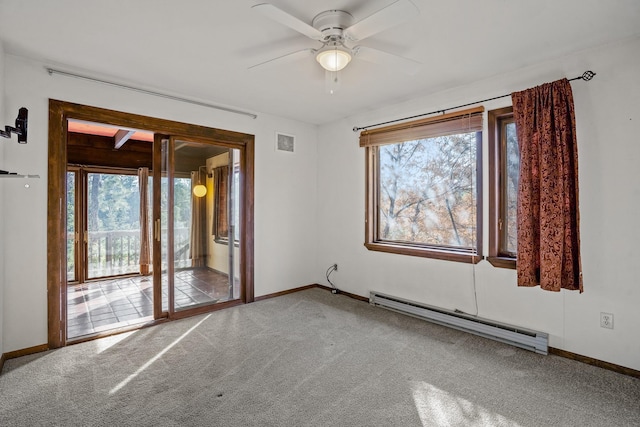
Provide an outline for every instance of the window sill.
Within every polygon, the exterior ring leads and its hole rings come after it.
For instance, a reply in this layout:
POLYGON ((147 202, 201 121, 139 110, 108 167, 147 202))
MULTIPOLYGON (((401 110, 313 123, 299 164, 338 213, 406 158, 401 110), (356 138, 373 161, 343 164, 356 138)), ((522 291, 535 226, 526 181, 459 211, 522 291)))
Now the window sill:
MULTIPOLYGON (((214 238, 214 242, 221 245, 225 245, 228 246, 229 242, 229 240, 227 239, 218 238, 214 238)), ((234 247, 239 247, 239 241, 235 240, 237 241, 234 241, 234 247)))
POLYGON ((440 250, 432 248, 417 247, 383 242, 375 242, 373 243, 365 243, 365 247, 369 250, 396 254, 422 257, 436 259, 458 262, 476 264, 483 259, 481 255, 464 252, 458 252, 447 250, 440 250))
POLYGON ((516 259, 514 258, 494 256, 486 257, 487 260, 492 266, 500 268, 516 269, 516 259))

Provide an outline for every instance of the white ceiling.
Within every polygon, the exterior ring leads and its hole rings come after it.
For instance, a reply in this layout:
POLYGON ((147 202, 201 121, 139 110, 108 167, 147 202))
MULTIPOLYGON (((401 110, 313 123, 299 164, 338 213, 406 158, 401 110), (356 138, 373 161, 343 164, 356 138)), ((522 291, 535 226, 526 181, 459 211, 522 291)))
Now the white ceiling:
MULTIPOLYGON (((322 124, 385 105, 465 84, 615 40, 640 36, 640 0, 448 0, 444 1, 412 0, 421 13, 406 23, 379 33, 358 43, 419 61, 424 65, 416 75, 408 76, 386 67, 355 59, 342 73, 343 82, 339 92, 331 96, 324 91, 324 73, 312 56, 287 64, 276 64, 249 70, 249 66, 299 49, 321 47, 319 43, 273 21, 250 8, 260 1, 238 0, 55 0, 0 0, 0 36, 6 53, 35 58, 71 71, 139 87, 239 108, 253 112, 263 112, 311 123, 322 124)), ((273 5, 309 23, 317 13, 330 9, 350 11, 357 22, 389 4, 395 0, 268 0, 273 5)))

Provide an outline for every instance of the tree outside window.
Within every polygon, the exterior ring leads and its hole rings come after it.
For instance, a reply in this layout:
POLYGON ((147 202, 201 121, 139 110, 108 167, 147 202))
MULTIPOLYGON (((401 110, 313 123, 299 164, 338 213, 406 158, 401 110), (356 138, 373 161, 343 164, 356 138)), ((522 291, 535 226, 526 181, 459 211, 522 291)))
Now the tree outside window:
POLYGON ((379 148, 380 164, 380 196, 378 205, 380 220, 379 236, 381 240, 408 242, 429 245, 441 245, 465 248, 473 248, 475 240, 475 137, 475 133, 465 133, 383 146, 379 148))
POLYGON ((490 192, 489 207, 489 262, 495 266, 515 269, 516 265, 517 245, 517 198, 519 179, 519 149, 512 107, 488 111, 489 149, 489 186, 490 192))
POLYGON ((475 114, 473 124, 466 113, 459 113, 427 122, 422 132, 412 128, 408 134, 402 130, 396 143, 389 134, 384 135, 383 143, 377 144, 369 139, 363 143, 367 148, 367 238, 365 244, 369 249, 389 252, 467 262, 478 262, 481 245, 478 227, 481 210, 479 191, 480 172, 481 114, 475 114))

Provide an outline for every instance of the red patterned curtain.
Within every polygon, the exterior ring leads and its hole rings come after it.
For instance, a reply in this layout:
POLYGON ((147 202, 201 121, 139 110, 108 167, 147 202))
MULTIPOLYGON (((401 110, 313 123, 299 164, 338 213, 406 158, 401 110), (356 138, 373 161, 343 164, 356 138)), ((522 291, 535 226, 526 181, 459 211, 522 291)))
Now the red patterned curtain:
POLYGON ((583 291, 580 252, 578 195, 578 160, 575 124, 574 106, 571 87, 567 78, 512 94, 514 116, 520 152, 520 176, 518 193, 517 226, 517 274, 518 286, 539 286, 543 289, 556 292, 565 289, 583 291))

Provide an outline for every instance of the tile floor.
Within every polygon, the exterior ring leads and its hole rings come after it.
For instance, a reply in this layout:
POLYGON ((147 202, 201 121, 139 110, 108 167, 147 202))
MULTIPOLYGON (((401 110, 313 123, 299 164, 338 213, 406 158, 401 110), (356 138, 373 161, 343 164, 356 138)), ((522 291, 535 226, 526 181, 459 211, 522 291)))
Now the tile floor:
MULTIPOLYGON (((123 278, 115 278, 76 285, 70 285, 67 292, 67 336, 71 339, 112 329, 146 322, 153 319, 153 278, 149 276, 135 276, 123 278)), ((200 304, 229 300, 229 292, 227 275, 202 268, 182 270, 175 273, 175 304, 177 310, 200 304)), ((163 275, 163 310, 167 310, 167 276, 163 275)), ((233 295, 239 295, 237 286, 233 295)))

